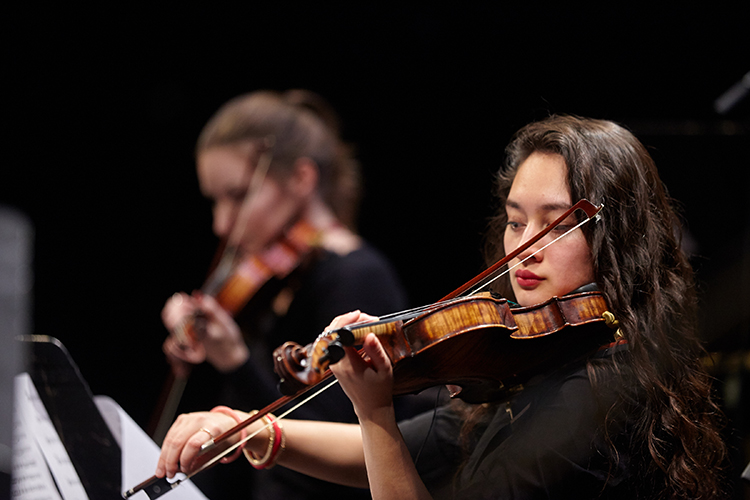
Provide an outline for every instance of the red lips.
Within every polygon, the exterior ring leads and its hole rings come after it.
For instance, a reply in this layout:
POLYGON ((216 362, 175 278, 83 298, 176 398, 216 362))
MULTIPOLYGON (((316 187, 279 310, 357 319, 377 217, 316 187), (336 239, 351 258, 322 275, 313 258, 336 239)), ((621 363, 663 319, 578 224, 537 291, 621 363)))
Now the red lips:
POLYGON ((543 279, 532 272, 527 270, 522 270, 515 271, 515 275, 517 282, 522 289, 528 289, 536 287, 543 279))

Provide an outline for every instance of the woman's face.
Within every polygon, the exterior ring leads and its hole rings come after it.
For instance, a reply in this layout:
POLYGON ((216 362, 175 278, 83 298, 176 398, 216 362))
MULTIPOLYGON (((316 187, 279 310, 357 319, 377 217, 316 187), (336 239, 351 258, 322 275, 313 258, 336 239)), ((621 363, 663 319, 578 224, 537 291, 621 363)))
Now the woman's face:
MULTIPOLYGON (((520 166, 513 182, 506 202, 507 222, 504 237, 504 249, 507 254, 549 225, 573 205, 566 177, 567 169, 562 156, 534 152, 520 166)), ((510 272, 511 284, 518 303, 523 306, 535 305, 555 296, 563 296, 579 287, 594 281, 594 273, 590 249, 581 230, 577 229, 565 237, 530 258, 510 272)), ((508 266, 512 266, 577 224, 574 215, 561 223, 558 227, 511 261, 508 266)))
POLYGON ((282 185, 267 174, 258 192, 247 198, 252 176, 255 170, 255 165, 252 147, 248 145, 212 147, 198 154, 197 171, 202 194, 213 201, 213 231, 219 238, 231 238, 230 243, 238 244, 244 253, 251 254, 257 252, 275 240, 300 210, 298 201, 286 191, 282 185), (238 219, 243 226, 234 229, 238 219))

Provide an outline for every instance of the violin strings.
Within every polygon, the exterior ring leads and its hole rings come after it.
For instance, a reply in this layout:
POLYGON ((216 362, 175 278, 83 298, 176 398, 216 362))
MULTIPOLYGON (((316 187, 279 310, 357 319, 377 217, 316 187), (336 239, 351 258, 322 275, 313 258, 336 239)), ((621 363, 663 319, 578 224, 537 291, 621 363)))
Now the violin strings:
POLYGON ((375 321, 363 321, 347 325, 343 327, 324 331, 319 335, 319 339, 327 336, 339 329, 371 327, 400 320, 407 320, 412 319, 422 313, 438 306, 445 305, 460 301, 461 297, 456 297, 450 299, 408 309, 380 316, 375 321))

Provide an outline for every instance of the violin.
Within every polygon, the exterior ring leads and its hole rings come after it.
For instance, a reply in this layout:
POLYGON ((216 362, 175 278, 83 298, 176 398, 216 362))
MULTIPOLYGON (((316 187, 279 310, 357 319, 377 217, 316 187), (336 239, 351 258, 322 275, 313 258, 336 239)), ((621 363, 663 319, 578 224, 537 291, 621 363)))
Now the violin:
MULTIPOLYGON (((225 252, 220 262, 201 289, 202 294, 214 297, 220 306, 233 316, 240 312, 264 285, 272 279, 284 279, 301 264, 305 257, 315 248, 319 246, 320 232, 305 220, 301 219, 269 246, 257 254, 250 255, 238 260, 233 257, 233 252, 225 252)), ((196 317, 186 317, 176 329, 175 334, 183 339, 196 340, 195 322, 196 317)))
MULTIPOLYGON (((294 224, 273 243, 257 254, 253 254, 240 259, 235 258, 236 251, 224 251, 219 263, 201 288, 201 293, 214 297, 220 306, 233 316, 239 313, 264 285, 273 279, 282 280, 289 276, 320 243, 320 231, 303 218, 294 224)), ((187 382, 187 377, 173 377, 168 380, 163 392, 162 401, 153 417, 150 426, 151 434, 155 441, 161 442, 172 422, 187 382)), ((199 332, 202 327, 202 313, 198 311, 184 318, 173 330, 178 343, 185 345, 196 342, 201 336, 199 332)))
MULTIPOLYGON (((299 266, 303 259, 320 241, 320 232, 303 218, 295 223, 274 242, 256 254, 238 257, 238 247, 247 229, 247 218, 251 212, 256 195, 264 184, 273 156, 274 136, 267 136, 258 144, 261 151, 256 167, 250 175, 247 192, 239 208, 227 241, 227 246, 219 252, 220 260, 201 290, 203 294, 213 296, 222 307, 234 317, 260 289, 266 283, 273 278, 283 279, 299 266)), ((197 317, 187 317, 175 330, 175 334, 181 343, 186 344, 188 340, 196 341, 197 337, 195 327, 197 317)))
MULTIPOLYGON (((275 370, 281 377, 280 389, 287 394, 205 445, 195 460, 193 475, 214 465, 223 457, 234 451, 253 435, 232 444, 230 438, 261 418, 300 398, 333 376, 328 367, 345 356, 344 346, 360 344, 367 333, 373 332, 378 336, 393 365, 394 395, 413 393, 435 385, 454 385, 462 388, 455 396, 472 403, 497 400, 511 395, 533 376, 590 354, 612 338, 612 333, 619 325, 601 292, 584 290, 562 297, 553 297, 543 303, 528 307, 512 307, 506 299, 472 291, 473 287, 483 287, 512 269, 498 274, 499 269, 543 237, 577 210, 583 210, 587 218, 545 247, 597 216, 602 207, 582 199, 546 228, 479 275, 434 304, 372 322, 351 325, 323 333, 312 343, 304 347, 287 342, 274 351, 275 370)), ((171 481, 154 476, 122 494, 126 498, 144 490, 151 499, 157 498, 178 485, 182 480, 171 481)))
POLYGON ((213 295, 219 304, 232 315, 236 315, 259 290, 266 283, 273 278, 284 279, 294 270, 313 249, 319 246, 320 232, 303 218, 297 222, 275 242, 259 254, 246 257, 236 266, 220 266, 205 286, 204 292, 213 295), (227 273, 222 267, 232 270, 227 273))
POLYGON ((372 332, 378 337, 393 366, 394 395, 412 394, 437 385, 450 385, 459 388, 450 395, 472 404, 503 399, 522 388, 523 383, 535 375, 551 370, 596 350, 613 334, 600 326, 611 323, 606 301, 600 291, 587 291, 559 297, 553 297, 541 304, 528 307, 511 308, 507 300, 484 293, 448 301, 427 309, 409 321, 378 322, 347 326, 321 336, 311 346, 303 347, 289 341, 274 351, 275 371, 280 376, 282 393, 293 394, 308 386, 317 384, 326 378, 328 365, 343 357, 343 353, 332 354, 342 347, 361 344, 366 334, 372 332))
MULTIPOLYGON (((201 289, 201 293, 214 297, 220 306, 233 317, 272 279, 284 279, 302 263, 312 250, 320 245, 321 231, 303 218, 298 220, 272 243, 256 254, 244 256, 239 254, 239 244, 247 228, 246 220, 253 207, 253 203, 265 180, 273 157, 274 136, 267 136, 259 144, 261 152, 256 166, 247 182, 248 190, 237 212, 235 221, 224 248, 220 248, 218 262, 201 289)), ((161 442, 173 420, 187 382, 187 376, 177 376, 171 371, 149 425, 149 433, 157 444, 161 442)), ((172 330, 179 345, 189 345, 201 339, 200 331, 204 326, 201 310, 182 319, 172 330)))

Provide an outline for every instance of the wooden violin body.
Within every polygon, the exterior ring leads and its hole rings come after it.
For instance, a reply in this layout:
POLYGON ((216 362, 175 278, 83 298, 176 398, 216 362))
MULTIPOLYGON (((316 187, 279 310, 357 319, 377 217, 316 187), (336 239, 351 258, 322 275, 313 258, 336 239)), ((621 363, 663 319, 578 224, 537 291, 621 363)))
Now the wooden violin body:
POLYGON ((472 404, 505 398, 530 378, 590 353, 612 339, 612 332, 605 325, 606 302, 601 292, 583 292, 559 298, 555 297, 534 307, 511 308, 506 300, 482 294, 456 299, 428 309, 409 321, 345 327, 305 348, 288 342, 275 351, 275 370, 282 380, 281 388, 289 394, 322 380, 328 365, 341 356, 329 354, 340 347, 335 344, 359 344, 370 331, 378 336, 393 365, 395 395, 413 393, 438 385, 460 386, 461 390, 454 395, 472 404))
POLYGON ((282 279, 289 275, 318 244, 320 232, 305 220, 301 219, 271 245, 258 254, 246 256, 237 264, 232 263, 229 267, 228 272, 217 271, 216 275, 209 279, 204 287, 204 293, 214 296, 221 306, 232 315, 236 315, 258 291, 264 284, 273 278, 282 279))
MULTIPOLYGON (((201 289, 201 293, 214 297, 222 308, 235 317, 266 283, 273 279, 282 280, 295 270, 303 260, 318 244, 320 232, 307 221, 303 219, 298 221, 269 246, 256 254, 244 256, 238 260, 233 257, 234 252, 224 251, 221 259, 201 289)), ((174 331, 183 343, 194 342, 200 337, 196 332, 196 319, 201 317, 189 316, 174 331)))

